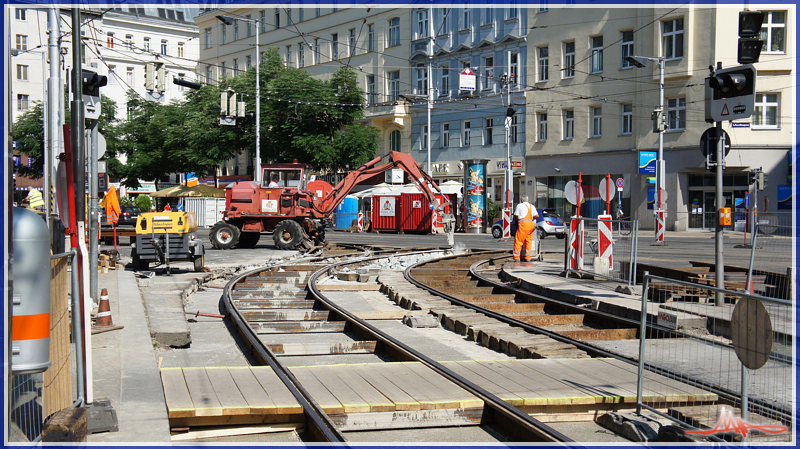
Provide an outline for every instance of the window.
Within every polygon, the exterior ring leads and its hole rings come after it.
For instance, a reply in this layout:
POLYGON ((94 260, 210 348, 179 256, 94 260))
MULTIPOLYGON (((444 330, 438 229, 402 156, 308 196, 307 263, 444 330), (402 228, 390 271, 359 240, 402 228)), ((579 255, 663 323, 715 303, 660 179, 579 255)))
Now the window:
POLYGON ((592 48, 591 49, 591 65, 590 69, 591 73, 598 73, 603 71, 603 36, 591 37, 592 48))
POLYGON ((320 64, 322 62, 321 59, 321 46, 318 38, 315 38, 314 41, 314 51, 313 49, 314 56, 313 56, 315 65, 316 64, 320 64))
POLYGON ((238 62, 238 58, 234 58, 236 59, 233 59, 233 74, 234 76, 238 76, 239 67, 238 62))
MULTIPOLYGON (((321 9, 318 5, 316 8, 315 6, 315 18, 316 18, 320 17, 321 13, 321 9)), ((316 1, 316 4, 319 5, 319 1, 316 1)))
POLYGON ((303 8, 299 8, 298 15, 298 22, 300 22, 304 21, 304 13, 305 9, 303 8))
POLYGON ((633 104, 622 104, 622 114, 621 135, 632 135, 633 108, 633 104))
POLYGON ((442 124, 442 148, 446 148, 450 146, 450 127, 448 122, 442 124))
POLYGON ((467 120, 462 122, 462 129, 463 133, 462 146, 469 146, 470 144, 470 139, 471 125, 469 120, 467 120))
POLYGON ((238 40, 239 38, 239 20, 235 18, 233 26, 234 28, 234 41, 238 40))
MULTIPOLYGON (((183 80, 185 79, 185 73, 178 73, 178 79, 183 80)), ((178 87, 178 91, 182 91, 181 92, 185 90, 185 87, 179 85, 178 87)))
POLYGON ((280 28, 280 19, 281 17, 280 12, 280 8, 275 8, 274 11, 274 28, 276 29, 280 28))
POLYGON ((464 8, 463 10, 463 14, 462 19, 463 17, 462 29, 467 29, 471 28, 471 25, 470 8, 464 8))
POLYGON ((206 66, 205 75, 207 85, 208 84, 212 83, 213 80, 212 75, 212 70, 211 66, 206 66))
POLYGON ((259 26, 260 28, 259 32, 261 33, 265 33, 266 31, 266 11, 261 9, 260 14, 260 22, 259 26))
POLYGON ((509 81, 511 85, 517 85, 519 75, 518 70, 518 53, 514 52, 510 52, 510 79, 509 81))
POLYGON ((449 19, 451 8, 441 8, 441 24, 439 29, 443 34, 447 34, 450 30, 449 19))
POLYGON ((212 29, 210 28, 206 28, 205 31, 204 49, 209 49, 211 46, 211 41, 212 29))
POLYGON ((483 20, 482 24, 487 25, 493 24, 494 20, 494 9, 492 8, 484 8, 483 20))
POLYGON ((20 34, 16 35, 16 49, 19 50, 27 50, 27 35, 18 35, 20 34))
POLYGON ((573 78, 575 74, 574 66, 575 64, 575 45, 574 41, 572 42, 564 42, 564 61, 563 78, 573 78))
POLYGON ((769 53, 786 53, 785 43, 786 33, 786 11, 764 11, 764 18, 759 38, 763 41, 762 52, 769 53))
POLYGON ((134 68, 132 67, 127 67, 126 70, 126 82, 128 87, 132 87, 134 83, 134 68))
POLYGON ((401 149, 401 134, 399 130, 395 130, 390 133, 390 150, 399 152, 401 149))
POLYGON ((349 32, 349 37, 350 57, 355 56, 356 52, 356 40, 355 29, 350 29, 349 32))
POLYGON ((291 45, 287 45, 285 51, 285 63, 288 68, 291 62, 291 45))
POLYGON ((251 27, 251 23, 252 19, 251 20, 251 15, 247 15, 246 18, 246 37, 251 37, 252 33, 251 27))
POLYGON ((549 5, 547 0, 540 0, 538 11, 540 13, 548 12, 549 10, 549 5))
POLYGON ((439 96, 448 96, 450 91, 449 80, 449 64, 441 64, 441 76, 440 89, 439 96))
POLYGON ((375 35, 374 24, 369 24, 368 27, 367 52, 371 52, 375 51, 375 35))
POLYGON ((221 29, 221 36, 222 34, 221 44, 225 44, 227 41, 227 26, 226 24, 222 24, 221 29))
POLYGON ((18 64, 17 66, 16 77, 17 80, 26 81, 28 80, 28 65, 22 65, 18 64))
POLYGON ((679 18, 663 22, 663 41, 664 57, 667 59, 675 59, 683 57, 683 29, 684 27, 683 18, 679 18))
POLYGON ((511 131, 511 143, 517 143, 518 141, 518 117, 516 114, 512 116, 511 131))
POLYGON ((549 47, 538 47, 538 82, 547 81, 549 78, 549 47))
POLYGON ((389 101, 397 101, 399 97, 400 87, 400 71, 393 71, 388 73, 388 83, 389 101))
POLYGON ((563 140, 570 140, 574 139, 574 110, 564 110, 564 117, 563 140))
POLYGON ((16 8, 15 12, 15 16, 16 20, 26 21, 26 9, 24 8, 16 8))
POLYGON ((339 55, 338 42, 338 33, 334 33, 331 37, 331 59, 334 60, 338 59, 339 55))
MULTIPOLYGON (((125 36, 125 47, 132 50, 134 45, 133 44, 133 36, 129 34, 125 36)), ((210 46, 210 28, 205 31, 209 34, 207 34, 207 41, 208 39, 207 47, 210 46)))
POLYGON ((428 75, 426 66, 422 64, 418 64, 415 68, 416 77, 417 81, 417 94, 428 94, 428 75))
POLYGON ((376 90, 375 77, 374 75, 369 75, 366 77, 367 91, 367 98, 368 104, 374 104, 377 102, 376 99, 377 94, 376 90))
POLYGON ((20 111, 25 111, 29 109, 29 95, 19 94, 17 96, 17 109, 20 111))
POLYGON ((389 21, 389 25, 388 42, 386 46, 391 47, 400 45, 400 18, 394 18, 389 21))
POLYGON ((592 120, 591 137, 596 138, 601 137, 602 133, 602 107, 591 107, 592 113, 592 120))
POLYGON ((493 130, 493 118, 486 118, 485 121, 484 133, 483 135, 484 145, 493 145, 493 136, 492 138, 493 130))
POLYGON ((421 144, 420 146, 421 150, 427 150, 428 148, 427 144, 428 140, 428 126, 426 125, 422 125, 421 128, 421 144))
POLYGON ((161 53, 162 55, 166 55, 168 54, 167 51, 168 44, 166 40, 161 40, 161 53))
POLYGON ((305 67, 304 60, 304 44, 302 43, 298 43, 298 68, 302 68, 305 67))
POLYGON ((246 66, 246 70, 248 70, 252 65, 252 57, 248 55, 247 57, 246 55, 246 63, 245 61, 246 66))
POLYGON ((143 41, 143 49, 145 52, 149 52, 150 50, 150 39, 149 37, 145 37, 143 41))
POLYGON ((108 68, 107 80, 108 85, 116 85, 116 76, 115 72, 117 67, 113 65, 109 65, 108 68))
POLYGON ((547 139, 547 113, 537 113, 538 129, 538 136, 537 140, 540 142, 545 142, 547 139))
POLYGON ((769 128, 777 129, 779 125, 778 119, 779 115, 779 94, 763 93, 757 93, 755 97, 754 113, 751 120, 753 128, 760 128, 764 129, 769 128))
POLYGON ((677 130, 681 131, 685 129, 685 121, 686 107, 685 98, 673 98, 667 100, 667 108, 668 130, 677 130))
POLYGON ((421 9, 416 12, 416 19, 417 25, 416 30, 416 39, 424 38, 429 36, 429 24, 428 9, 421 9))
POLYGON ((623 68, 628 68, 633 67, 631 63, 625 59, 628 56, 632 56, 635 54, 634 51, 633 31, 622 31, 621 56, 622 57, 621 66, 623 68))
POLYGON ((483 60, 483 85, 483 89, 492 89, 494 84, 494 76, 493 57, 484 57, 483 60))
POLYGON ((109 32, 108 34, 107 32, 107 48, 114 48, 114 33, 109 32))
POLYGON ((227 72, 226 63, 224 60, 222 63, 221 61, 220 73, 221 71, 221 77, 223 77, 223 78, 227 76, 227 72))

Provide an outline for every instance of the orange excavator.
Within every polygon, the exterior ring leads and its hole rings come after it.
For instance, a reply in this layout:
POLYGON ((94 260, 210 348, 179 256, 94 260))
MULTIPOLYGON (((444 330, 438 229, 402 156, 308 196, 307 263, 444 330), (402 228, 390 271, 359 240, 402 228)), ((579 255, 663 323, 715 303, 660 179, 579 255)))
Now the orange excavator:
POLYGON ((452 247, 455 221, 452 215, 444 212, 448 202, 441 203, 436 195, 447 198, 433 180, 410 155, 393 151, 383 157, 377 157, 350 173, 323 197, 316 192, 308 191, 309 166, 302 164, 262 164, 262 185, 251 181, 235 183, 226 189, 226 208, 223 214, 223 220, 214 225, 210 234, 211 243, 215 248, 226 249, 237 247, 252 247, 256 245, 262 232, 273 232, 274 243, 279 249, 288 250, 300 249, 309 250, 325 244, 325 230, 330 224, 329 217, 356 185, 373 176, 394 168, 400 168, 410 177, 439 213, 442 218, 445 232, 448 236, 448 244, 452 247))

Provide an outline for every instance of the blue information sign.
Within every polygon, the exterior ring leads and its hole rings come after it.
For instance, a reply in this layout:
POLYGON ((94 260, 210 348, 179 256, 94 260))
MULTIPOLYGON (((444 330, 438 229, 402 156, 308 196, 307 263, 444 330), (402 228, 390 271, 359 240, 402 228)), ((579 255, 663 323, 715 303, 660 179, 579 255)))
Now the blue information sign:
POLYGON ((639 174, 649 174, 653 175, 656 174, 656 169, 657 151, 639 151, 639 174))
POLYGON ((793 189, 793 185, 778 185, 778 210, 792 210, 793 189))
POLYGON ((654 186, 648 186, 647 189, 647 209, 654 209, 655 201, 655 197, 656 187, 654 186))

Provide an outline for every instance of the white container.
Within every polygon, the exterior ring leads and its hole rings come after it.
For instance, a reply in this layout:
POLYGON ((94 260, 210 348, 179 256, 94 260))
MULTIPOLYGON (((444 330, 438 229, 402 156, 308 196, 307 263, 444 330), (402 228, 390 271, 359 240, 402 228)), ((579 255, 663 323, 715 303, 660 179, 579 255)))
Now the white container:
POLYGON ((198 227, 210 228, 219 221, 222 220, 222 214, 225 208, 225 198, 218 198, 206 197, 200 198, 186 197, 182 199, 184 203, 184 211, 189 212, 194 212, 197 219, 198 227))

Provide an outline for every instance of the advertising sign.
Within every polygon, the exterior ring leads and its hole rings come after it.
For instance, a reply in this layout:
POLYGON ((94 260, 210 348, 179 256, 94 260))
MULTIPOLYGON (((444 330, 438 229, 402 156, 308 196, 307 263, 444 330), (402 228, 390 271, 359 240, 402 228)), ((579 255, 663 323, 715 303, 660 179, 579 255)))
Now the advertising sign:
POLYGON ((656 175, 656 169, 657 151, 639 151, 639 174, 656 175))
POLYGON ((460 73, 459 80, 459 90, 469 90, 474 91, 476 87, 476 77, 474 72, 470 68, 466 68, 460 73))
POLYGON ((778 185, 778 210, 792 210, 792 204, 793 192, 792 185, 778 185))
POLYGON ((647 189, 647 209, 651 210, 654 209, 655 201, 655 197, 656 187, 654 186, 648 186, 647 189))
POLYGON ((467 193, 465 201, 468 228, 482 228, 484 224, 483 219, 485 207, 485 165, 479 164, 471 164, 467 166, 467 193))

